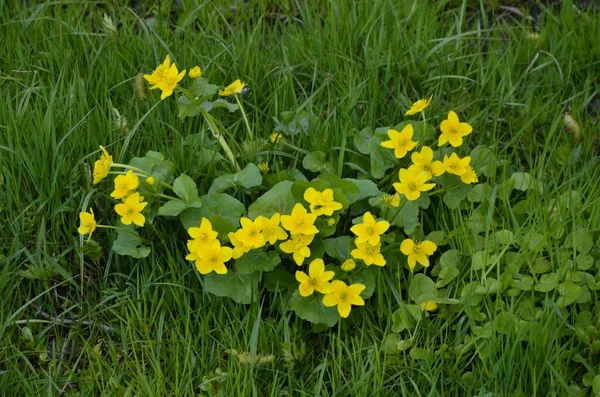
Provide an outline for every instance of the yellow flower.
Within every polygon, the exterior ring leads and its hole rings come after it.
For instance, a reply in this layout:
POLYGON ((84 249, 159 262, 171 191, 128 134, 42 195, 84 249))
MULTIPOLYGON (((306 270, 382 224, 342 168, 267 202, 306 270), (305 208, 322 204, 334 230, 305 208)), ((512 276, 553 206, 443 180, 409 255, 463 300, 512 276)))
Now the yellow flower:
POLYGON ((132 222, 136 225, 142 227, 145 222, 145 216, 140 212, 146 207, 148 203, 143 201, 144 198, 137 192, 130 195, 126 198, 124 203, 116 204, 114 208, 117 214, 121 216, 121 222, 125 225, 130 225, 132 222))
POLYGON ((251 249, 250 247, 246 247, 241 241, 236 238, 235 232, 229 232, 228 235, 230 241, 233 246, 233 250, 232 255, 233 259, 237 259, 244 255, 246 253, 250 251, 251 249))
POLYGON ((269 163, 263 162, 258 165, 258 167, 259 169, 262 174, 266 174, 269 172, 270 168, 268 164, 269 163))
POLYGON ((326 295, 331 292, 331 286, 329 282, 334 276, 334 271, 325 271, 324 261, 321 259, 314 259, 309 266, 309 272, 308 276, 305 272, 300 271, 296 271, 295 276, 296 280, 300 282, 299 289, 300 296, 306 297, 313 294, 315 290, 326 295))
POLYGON ((382 267, 386 264, 386 260, 380 252, 381 244, 372 245, 368 243, 362 243, 360 244, 356 244, 358 248, 351 250, 351 256, 356 259, 361 259, 367 266, 374 265, 382 267))
POLYGON ((389 194, 386 194, 379 199, 384 202, 386 204, 393 207, 399 207, 400 203, 400 196, 397 192, 393 195, 389 194))
POLYGON ((102 151, 101 158, 94 163, 93 180, 93 184, 97 184, 105 178, 106 178, 110 170, 113 161, 113 157, 109 154, 103 146, 99 146, 102 151))
POLYGON ((217 240, 218 232, 212 230, 212 225, 209 219, 203 217, 200 223, 200 227, 192 227, 188 228, 188 233, 198 244, 198 248, 211 244, 219 241, 217 240))
POLYGON ((246 217, 242 217, 240 220, 241 228, 237 231, 235 236, 238 241, 241 241, 244 246, 252 248, 259 248, 265 245, 265 238, 261 232, 261 224, 258 220, 254 221, 246 217))
POLYGON ((399 172, 400 183, 394 183, 393 185, 397 192, 401 194, 404 194, 407 199, 412 201, 418 199, 421 193, 432 189, 435 185, 435 183, 426 183, 429 178, 425 172, 415 173, 406 169, 401 169, 399 172))
POLYGON ((450 111, 447 119, 442 121, 440 127, 442 133, 439 138, 438 145, 440 146, 448 142, 454 147, 460 146, 463 142, 463 137, 471 133, 472 132, 472 128, 468 123, 460 122, 456 112, 450 111))
POLYGON ((266 217, 262 216, 258 217, 255 222, 260 227, 264 240, 268 242, 272 245, 276 243, 276 241, 281 240, 285 240, 288 236, 286 232, 280 227, 280 220, 281 216, 279 213, 275 213, 270 219, 266 217))
POLYGON ((114 191, 110 195, 112 198, 120 199, 126 196, 133 191, 138 188, 139 184, 139 177, 130 170, 124 175, 118 175, 114 181, 115 187, 114 191))
POLYGON ((79 216, 80 220, 80 225, 78 231, 81 235, 89 234, 88 240, 91 239, 92 234, 95 230, 97 226, 94 216, 94 212, 90 207, 90 212, 80 212, 79 216))
POLYGON ((456 153, 452 153, 450 157, 444 156, 443 163, 447 172, 456 175, 461 176, 469 171, 469 164, 471 159, 468 155, 462 159, 458 157, 456 153))
POLYGON ((408 124, 403 128, 401 132, 391 129, 387 133, 390 140, 381 142, 381 146, 390 149, 394 149, 394 153, 395 157, 399 159, 404 157, 407 153, 407 152, 411 150, 419 143, 412 140, 414 131, 412 125, 408 124))
POLYGON ((143 76, 150 84, 155 84, 163 78, 163 77, 169 69, 171 65, 170 55, 167 55, 163 63, 156 68, 151 75, 147 75, 147 74, 143 76))
POLYGON ((276 133, 278 132, 274 133, 270 136, 270 142, 274 144, 278 144, 281 140, 283 138, 283 134, 281 133, 276 133))
POLYGON ((201 68, 198 66, 196 66, 190 70, 189 73, 189 77, 193 79, 200 77, 201 77, 202 73, 201 68))
POLYGON ((408 109, 404 116, 409 115, 413 115, 417 113, 421 112, 426 108, 428 107, 433 97, 432 95, 428 100, 422 99, 418 100, 417 102, 413 103, 409 110, 408 109))
POLYGON ((293 209, 291 215, 281 215, 281 223, 284 228, 294 234, 298 234, 313 235, 319 232, 314 223, 317 217, 317 214, 309 214, 303 206, 298 202, 293 209))
POLYGON ((348 318, 352 305, 359 306, 364 306, 364 300, 360 297, 360 293, 367 287, 365 285, 356 283, 348 286, 342 281, 338 280, 334 280, 331 284, 332 292, 324 296, 323 300, 323 304, 328 307, 337 306, 338 312, 342 318, 348 318))
POLYGON ((246 85, 247 84, 243 82, 239 79, 237 79, 223 90, 220 90, 219 93, 220 96, 230 96, 234 94, 241 94, 246 85))
POLYGON ((390 223, 386 221, 381 221, 377 222, 370 212, 366 212, 363 216, 363 223, 352 226, 350 229, 357 237, 355 241, 357 245, 367 242, 372 245, 377 245, 380 241, 380 235, 386 232, 390 226, 390 223))
POLYGON ((280 243, 279 248, 285 253, 289 253, 293 254, 293 258, 295 262, 298 266, 301 266, 305 258, 309 257, 311 254, 310 249, 308 246, 314 238, 314 234, 309 235, 301 234, 292 234, 290 239, 284 242, 280 243))
POLYGON ((408 256, 408 264, 411 271, 413 271, 415 267, 417 262, 423 266, 428 267, 430 263, 429 262, 428 256, 432 256, 437 248, 437 246, 434 242, 427 240, 417 244, 411 239, 405 239, 401 244, 400 250, 404 254, 408 256))
POLYGON ((349 272, 355 269, 356 265, 355 261, 351 259, 348 259, 341 264, 341 269, 346 272, 349 272))
POLYGON ((213 245, 207 247, 198 254, 199 258, 195 261, 197 270, 204 275, 214 271, 218 274, 227 274, 227 269, 225 266, 225 262, 229 261, 232 257, 232 249, 229 247, 224 247, 219 244, 217 245, 213 245))
POLYGON ((466 172, 460 176, 463 183, 468 184, 477 183, 478 179, 477 175, 474 170, 471 166, 468 166, 468 168, 466 172))
POLYGON ((427 301, 423 302, 419 305, 421 309, 428 311, 435 311, 437 308, 438 307, 436 302, 432 301, 427 301))
POLYGON ((429 179, 434 176, 436 177, 441 175, 445 172, 445 167, 441 161, 433 161, 433 151, 429 146, 424 146, 420 153, 416 152, 412 153, 411 158, 413 165, 409 166, 409 170, 415 172, 413 173, 425 172, 429 179))
POLYGON ((173 94, 174 89, 178 86, 178 82, 182 80, 186 73, 186 69, 180 73, 177 67, 174 63, 170 65, 170 58, 167 56, 164 63, 158 67, 151 75, 144 75, 144 78, 151 84, 155 84, 149 89, 158 89, 162 90, 161 99, 162 100, 173 94))
POLYGON ((324 191, 320 192, 310 186, 304 193, 304 200, 310 204, 311 213, 312 213, 318 216, 321 215, 331 216, 333 212, 342 209, 342 204, 334 201, 333 189, 325 189, 324 191))

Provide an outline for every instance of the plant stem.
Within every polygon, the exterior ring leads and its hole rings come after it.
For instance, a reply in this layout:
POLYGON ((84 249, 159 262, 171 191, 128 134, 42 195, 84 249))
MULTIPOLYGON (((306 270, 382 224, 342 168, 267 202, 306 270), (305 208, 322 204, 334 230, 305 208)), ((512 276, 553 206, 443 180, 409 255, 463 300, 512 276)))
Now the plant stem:
POLYGON ((243 106, 241 102, 239 94, 234 94, 235 99, 242 113, 249 136, 252 141, 254 140, 253 134, 245 111, 243 106))
POLYGON ((217 140, 225 152, 232 165, 235 167, 238 172, 242 170, 237 163, 233 154, 229 146, 220 132, 214 120, 210 114, 203 107, 199 106, 199 110, 206 120, 213 135, 217 140))

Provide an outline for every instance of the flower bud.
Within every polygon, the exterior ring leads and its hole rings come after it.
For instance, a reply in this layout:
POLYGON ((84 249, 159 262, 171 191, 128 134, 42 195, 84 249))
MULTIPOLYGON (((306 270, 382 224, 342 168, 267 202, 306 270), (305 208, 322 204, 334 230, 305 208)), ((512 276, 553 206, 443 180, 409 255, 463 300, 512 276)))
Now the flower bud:
POLYGON ((335 225, 336 221, 335 218, 331 217, 327 219, 327 222, 328 226, 332 226, 335 225))
POLYGON ((343 271, 349 272, 355 269, 356 265, 355 261, 351 259, 349 259, 342 263, 341 267, 343 271))
POLYGON ((155 183, 155 178, 151 176, 150 176, 146 178, 146 183, 150 185, 154 185, 155 183))

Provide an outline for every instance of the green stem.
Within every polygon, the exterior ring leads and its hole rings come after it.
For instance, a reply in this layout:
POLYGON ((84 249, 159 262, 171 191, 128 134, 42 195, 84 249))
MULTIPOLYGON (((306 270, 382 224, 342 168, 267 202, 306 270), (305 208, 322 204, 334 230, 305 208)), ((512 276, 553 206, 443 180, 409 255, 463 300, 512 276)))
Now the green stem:
POLYGON ((254 140, 253 134, 251 129, 249 123, 246 113, 240 99, 240 97, 238 94, 234 94, 235 99, 239 106, 242 113, 249 136, 252 141, 254 140))
POLYGON ((237 163, 233 154, 229 146, 220 132, 213 117, 203 107, 199 106, 198 108, 205 119, 213 135, 217 140, 225 152, 232 165, 235 167, 238 172, 242 170, 237 163))
POLYGON ((137 237, 139 237, 139 235, 130 231, 130 230, 124 228, 108 225, 101 225, 97 224, 96 227, 99 228, 113 229, 123 231, 137 237))
POLYGON ((174 197, 160 193, 154 193, 154 195, 158 197, 163 198, 170 200, 173 200, 182 201, 178 198, 174 197))

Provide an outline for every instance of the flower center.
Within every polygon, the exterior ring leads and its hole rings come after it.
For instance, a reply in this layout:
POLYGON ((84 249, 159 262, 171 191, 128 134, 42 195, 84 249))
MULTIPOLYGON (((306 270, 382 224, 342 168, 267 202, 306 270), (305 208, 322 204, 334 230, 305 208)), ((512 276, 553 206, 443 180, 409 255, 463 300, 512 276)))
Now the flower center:
POLYGON ((129 215, 131 215, 135 213, 135 210, 132 208, 128 208, 127 213, 129 215))
POLYGON ((403 147, 407 145, 407 140, 405 139, 403 139, 399 141, 399 146, 403 147))
POLYGON ((409 190, 414 191, 418 190, 417 187, 416 183, 412 182, 408 184, 408 186, 409 190))
POLYGON ((219 259, 217 256, 212 256, 209 260, 210 263, 213 264, 213 265, 218 263, 219 259))
POLYGON ((365 250, 368 255, 372 255, 377 252, 376 246, 370 246, 365 249, 367 250, 365 250))
POLYGON ((302 218, 297 218, 296 221, 296 225, 299 226, 304 226, 304 219, 302 218))
POLYGON ((368 235, 372 235, 376 234, 374 228, 369 226, 369 227, 366 228, 366 232, 368 235))
POLYGON ((430 171, 430 165, 431 164, 427 163, 422 166, 425 171, 430 171))
POLYGON ((314 287, 316 285, 317 281, 315 278, 310 278, 309 282, 309 286, 310 285, 314 287))
POLYGON ((458 128, 456 126, 452 126, 449 131, 451 135, 458 135, 458 128))
POLYGON ((348 299, 348 294, 346 292, 342 292, 340 295, 340 300, 343 301, 347 301, 348 299))
POLYGON ((418 246, 414 246, 413 251, 413 253, 417 255, 421 253, 421 249, 418 246))

